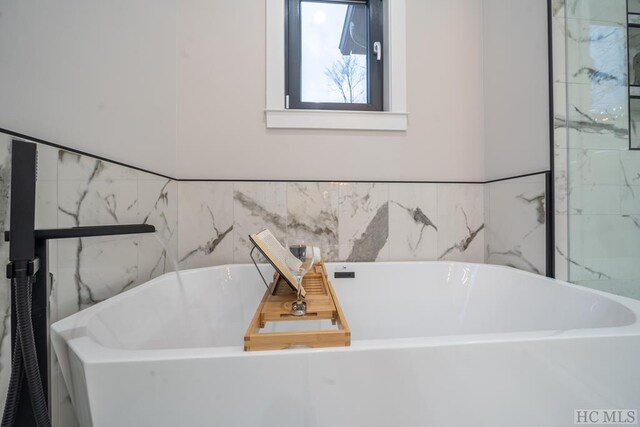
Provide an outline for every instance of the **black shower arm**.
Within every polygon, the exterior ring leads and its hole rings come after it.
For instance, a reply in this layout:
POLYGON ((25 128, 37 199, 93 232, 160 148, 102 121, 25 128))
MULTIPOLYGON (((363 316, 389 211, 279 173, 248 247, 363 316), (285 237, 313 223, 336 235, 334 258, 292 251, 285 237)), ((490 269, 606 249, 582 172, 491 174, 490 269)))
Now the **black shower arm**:
MULTIPOLYGON (((34 234, 35 240, 47 240, 73 238, 94 237, 120 235, 137 234, 152 233, 156 231, 154 225, 144 224, 129 224, 125 225, 88 226, 57 229, 49 229, 35 230, 34 234)), ((10 241, 10 231, 8 230, 4 232, 4 241, 10 241)))

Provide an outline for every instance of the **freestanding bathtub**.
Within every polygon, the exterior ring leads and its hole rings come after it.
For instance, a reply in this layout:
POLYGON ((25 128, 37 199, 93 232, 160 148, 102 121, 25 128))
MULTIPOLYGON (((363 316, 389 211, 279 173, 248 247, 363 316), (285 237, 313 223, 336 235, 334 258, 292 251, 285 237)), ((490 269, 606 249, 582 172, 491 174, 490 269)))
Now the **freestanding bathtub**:
POLYGON ((404 263, 327 264, 331 278, 336 271, 355 272, 355 279, 331 279, 352 331, 352 346, 343 348, 314 349, 300 348, 277 351, 243 352, 243 336, 265 288, 252 265, 223 266, 182 272, 183 285, 179 284, 174 273, 167 274, 52 325, 52 340, 78 416, 83 426, 446 426, 525 426, 546 427, 574 425, 574 409, 640 409, 640 302, 590 290, 505 267, 445 262, 404 263))

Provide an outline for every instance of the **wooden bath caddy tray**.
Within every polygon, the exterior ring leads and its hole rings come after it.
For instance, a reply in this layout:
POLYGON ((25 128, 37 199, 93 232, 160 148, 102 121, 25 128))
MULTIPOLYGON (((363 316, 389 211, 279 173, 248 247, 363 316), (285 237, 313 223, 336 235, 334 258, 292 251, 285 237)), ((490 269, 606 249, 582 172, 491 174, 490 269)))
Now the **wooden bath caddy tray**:
POLYGON ((328 279, 324 263, 320 262, 313 267, 311 271, 304 276, 302 285, 306 291, 307 314, 303 316, 294 316, 291 312, 291 305, 296 299, 296 293, 276 274, 257 309, 244 337, 244 351, 285 349, 293 346, 324 347, 330 347, 349 346, 351 334, 346 320, 334 291, 328 279), (295 321, 317 321, 320 320, 331 320, 333 325, 337 326, 338 330, 327 330, 284 332, 260 332, 268 322, 295 321))

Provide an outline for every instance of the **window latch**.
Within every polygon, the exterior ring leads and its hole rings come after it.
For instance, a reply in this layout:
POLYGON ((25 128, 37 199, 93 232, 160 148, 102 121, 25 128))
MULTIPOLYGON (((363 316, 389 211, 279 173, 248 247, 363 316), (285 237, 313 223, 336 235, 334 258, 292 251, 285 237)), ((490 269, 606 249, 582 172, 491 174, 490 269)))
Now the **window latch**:
POLYGON ((376 57, 377 61, 381 61, 382 57, 382 49, 381 42, 379 41, 377 41, 373 43, 373 53, 377 55, 376 57))

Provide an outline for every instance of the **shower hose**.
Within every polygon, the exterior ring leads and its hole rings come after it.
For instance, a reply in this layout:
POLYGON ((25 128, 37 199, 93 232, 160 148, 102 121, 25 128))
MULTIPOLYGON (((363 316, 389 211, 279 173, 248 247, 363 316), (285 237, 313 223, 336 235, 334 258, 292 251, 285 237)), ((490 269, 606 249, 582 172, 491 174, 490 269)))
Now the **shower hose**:
POLYGON ((13 427, 16 419, 21 389, 23 385, 23 373, 25 373, 31 402, 37 427, 50 427, 50 423, 47 406, 43 390, 36 354, 35 343, 31 315, 31 296, 32 276, 22 275, 11 280, 14 288, 17 326, 9 385, 1 427, 13 427), (22 369, 24 363, 24 372, 22 369))

